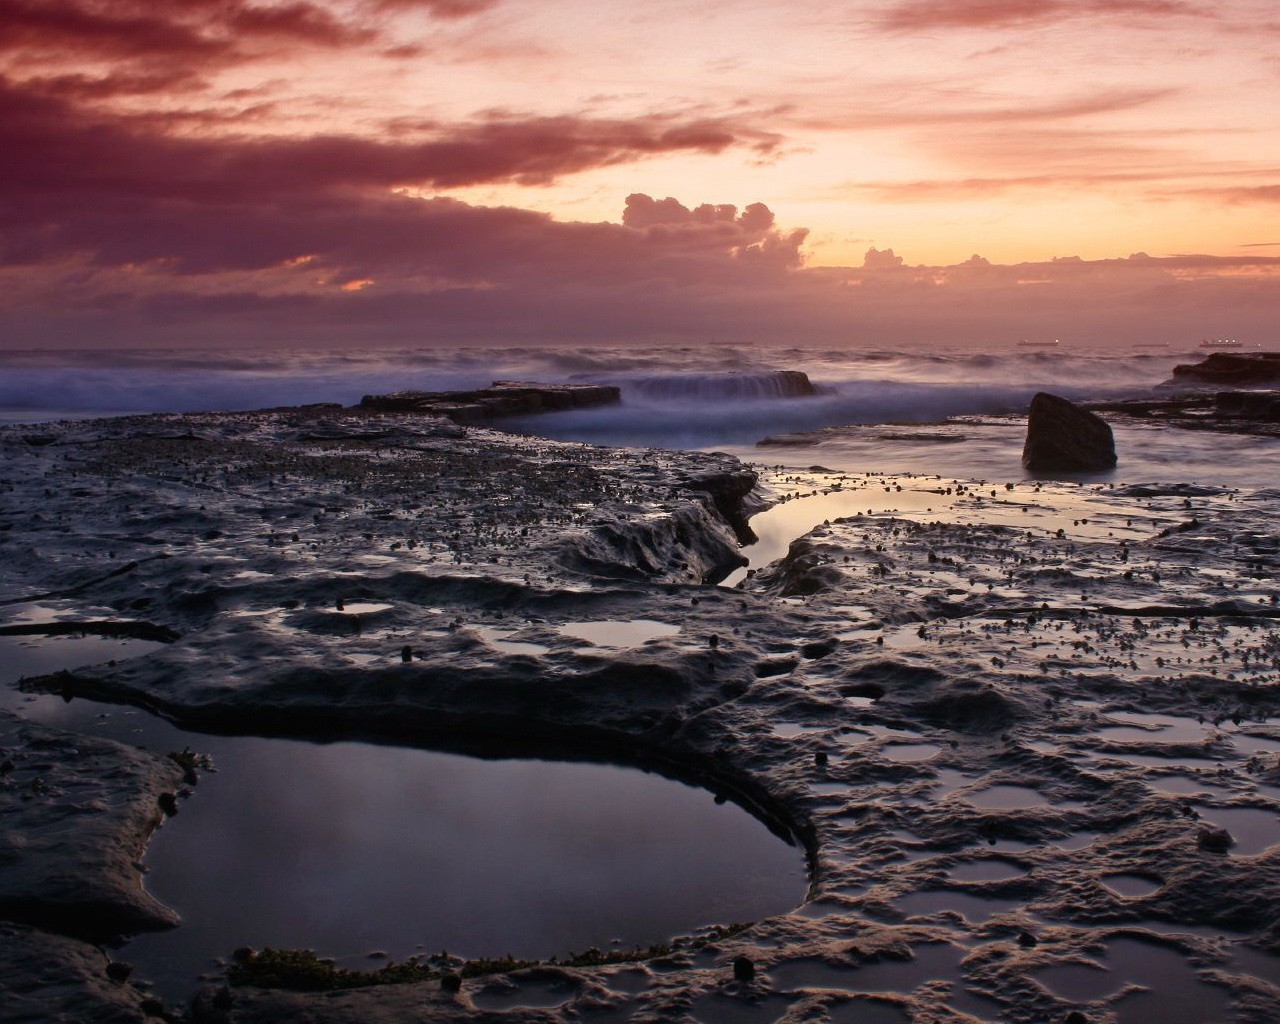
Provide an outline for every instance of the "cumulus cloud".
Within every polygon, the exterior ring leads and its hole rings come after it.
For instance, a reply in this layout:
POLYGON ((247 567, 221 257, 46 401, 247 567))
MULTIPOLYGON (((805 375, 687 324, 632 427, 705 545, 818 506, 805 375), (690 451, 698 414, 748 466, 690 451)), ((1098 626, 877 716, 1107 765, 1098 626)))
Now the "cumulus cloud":
POLYGON ((864 257, 863 268, 870 271, 896 270, 902 268, 905 263, 904 257, 897 256, 891 248, 881 250, 870 247, 864 257))
POLYGON ((800 249, 808 233, 807 229, 777 230, 773 213, 762 203, 749 204, 740 214, 736 206, 725 204, 703 204, 691 209, 670 196, 659 201, 638 192, 627 197, 622 219, 623 225, 645 232, 646 237, 671 245, 715 246, 724 248, 734 256, 753 259, 767 259, 788 266, 799 266, 802 261, 800 249))

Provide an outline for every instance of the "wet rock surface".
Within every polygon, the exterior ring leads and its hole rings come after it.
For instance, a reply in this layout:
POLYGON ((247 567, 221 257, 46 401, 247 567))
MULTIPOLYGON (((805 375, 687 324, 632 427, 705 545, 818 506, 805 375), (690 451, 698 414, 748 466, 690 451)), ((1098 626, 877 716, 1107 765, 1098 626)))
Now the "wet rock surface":
POLYGON ((183 771, 171 760, 105 740, 22 724, 18 718, 0 710, 0 811, 5 827, 0 837, 0 918, 32 922, 84 939, 101 940, 136 932, 174 927, 178 916, 145 893, 137 865, 149 836, 165 816, 161 804, 183 785, 183 771))
POLYGON ((1271 1022, 1279 1012, 1280 895, 1280 663, 1275 582, 1280 552, 1275 489, 965 481, 796 471, 766 475, 767 498, 782 505, 832 493, 865 499, 858 514, 830 518, 733 590, 700 583, 734 540, 708 481, 755 477, 728 457, 627 452, 520 439, 389 415, 375 424, 319 426, 301 412, 255 416, 162 418, 58 427, 50 444, 27 445, 15 430, 0 435, 6 458, 4 581, 14 598, 70 593, 93 621, 106 609, 173 630, 181 638, 146 657, 29 682, 35 688, 138 705, 195 727, 308 735, 370 735, 426 744, 475 743, 492 752, 572 750, 662 766, 739 797, 811 850, 813 891, 798 910, 652 961, 460 980, 453 992, 438 979, 330 994, 213 985, 197 998, 199 1021, 575 1020, 1004 1022, 1038 1024, 1080 1014, 1089 1021, 1271 1022), (664 624, 620 648, 583 640, 584 621, 664 624), (92 536, 67 531, 70 522, 94 523, 92 536), (1232 844, 1200 840, 1225 828, 1232 844))
POLYGON ((1137 422, 1152 422, 1179 428, 1272 437, 1280 436, 1280 392, 1260 389, 1247 391, 1231 390, 1207 394, 1201 391, 1168 398, 1148 398, 1089 403, 1088 408, 1096 412, 1125 417, 1137 422))
POLYGON ((1173 382, 1182 383, 1248 386, 1280 382, 1280 353, 1273 352, 1251 353, 1214 352, 1207 356, 1199 363, 1178 365, 1173 368, 1173 382))
POLYGON ((1033 397, 1028 414, 1027 434, 1022 457, 1024 467, 1033 472, 1088 472, 1113 468, 1117 461, 1114 440, 1111 429, 1102 418, 1065 399, 1041 391, 1033 397))
POLYGON ((48 1024, 52 1022, 108 1024, 139 1024, 157 1021, 155 1001, 142 989, 111 977, 112 962, 102 949, 78 940, 10 923, 0 923, 0 1020, 8 1024, 48 1024))
POLYGON ((617 404, 622 398, 618 387, 607 385, 581 384, 544 384, 496 380, 491 387, 469 391, 439 392, 404 391, 390 394, 365 396, 358 407, 361 411, 410 413, 445 417, 460 423, 477 423, 487 420, 516 417, 617 404))
POLYGON ((173 928, 179 916, 144 892, 139 864, 147 839, 164 818, 160 803, 184 785, 184 772, 173 760, 106 740, 26 724, 0 710, 0 1022, 82 1021, 133 1022, 147 1019, 153 1001, 146 991, 129 983, 129 971, 92 943, 113 940, 141 931, 173 928))

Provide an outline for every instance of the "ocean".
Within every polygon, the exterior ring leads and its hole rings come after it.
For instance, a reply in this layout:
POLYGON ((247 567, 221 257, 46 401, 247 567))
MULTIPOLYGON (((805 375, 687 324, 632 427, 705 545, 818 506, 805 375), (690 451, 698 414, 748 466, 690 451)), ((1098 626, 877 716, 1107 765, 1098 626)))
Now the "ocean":
MULTIPOLYGON (((0 422, 24 423, 140 413, 241 410, 324 402, 354 405, 363 395, 406 390, 476 389, 497 380, 612 383, 623 390, 620 406, 547 415, 499 424, 504 428, 546 437, 618 446, 723 450, 752 462, 794 466, 821 464, 840 471, 912 472, 978 479, 1020 477, 1021 418, 1033 393, 1044 389, 1074 400, 1159 396, 1175 364, 1201 359, 1199 351, 1126 346, 1088 351, 1009 348, 996 352, 957 348, 845 350, 708 345, 653 348, 440 348, 327 351, 160 350, 0 353, 0 422), (779 395, 774 374, 779 369, 805 372, 820 393, 804 399, 779 395)), ((1280 452, 1280 442, 1266 438, 1238 437, 1141 425, 1116 427, 1120 464, 1115 471, 1082 480, 1186 480, 1228 486, 1256 483, 1258 460, 1280 452)))

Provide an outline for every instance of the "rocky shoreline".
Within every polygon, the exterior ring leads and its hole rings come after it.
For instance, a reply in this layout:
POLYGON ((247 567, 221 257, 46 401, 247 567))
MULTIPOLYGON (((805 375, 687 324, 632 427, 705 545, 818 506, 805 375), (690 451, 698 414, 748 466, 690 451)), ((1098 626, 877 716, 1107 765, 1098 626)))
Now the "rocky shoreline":
MULTIPOLYGON (((25 1013, 0 1018, 138 1020, 160 1012, 201 1022, 746 1020, 968 1022, 1129 1021, 1196 997, 1239 1022, 1264 1024, 1280 1013, 1280 937, 1272 910, 1280 899, 1280 859, 1217 824, 1218 807, 1275 815, 1280 805, 1280 654, 1273 629, 1280 550, 1274 491, 1139 485, 1086 488, 1029 480, 997 489, 960 481, 829 473, 759 473, 724 455, 610 449, 521 438, 412 413, 350 413, 321 407, 260 413, 148 417, 0 430, 6 472, 0 499, 0 574, 10 606, 59 597, 77 604, 79 620, 139 623, 177 636, 148 657, 27 681, 30 689, 129 704, 201 730, 368 738, 653 764, 746 803, 809 849, 811 898, 795 911, 635 965, 547 966, 453 984, 436 975, 402 984, 317 993, 224 984, 205 987, 190 1008, 158 1008, 56 913, 57 891, 7 918, 0 945, 25 1013), (708 585, 738 563, 749 516, 771 502, 819 494, 882 497, 872 512, 834 519, 793 544, 788 557, 732 590, 708 585), (1056 968, 1122 954, 1134 940, 1161 964, 1164 989, 1144 998, 1122 987, 1082 1000, 1048 984, 1056 968), (674 636, 615 653, 581 648, 555 630, 564 619, 651 619, 680 627, 674 636), (547 653, 503 655, 478 628, 498 626, 547 653), (1141 898, 1116 893, 1107 879, 1132 875, 1158 882, 1141 898), (515 1007, 499 1014, 476 1007, 478 993, 514 992, 515 1007), (558 1006, 518 1005, 521 990, 566 992, 558 1006), (1171 774, 1194 780, 1176 793, 1160 788, 1171 774), (965 876, 1000 864, 1001 877, 965 876)), ((76 786, 112 777, 111 800, 71 824, 39 862, 56 868, 110 822, 114 868, 82 864, 77 875, 138 910, 137 851, 186 773, 163 758, 12 723, 5 757, 30 765, 32 742, 85 752, 57 758, 56 785, 37 793, 15 770, 0 780, 0 795, 23 806, 9 833, 24 850, 46 817, 65 814, 76 786)), ((30 859, 0 858, 0 892, 29 887, 30 859)), ((120 930, 150 925, 118 915, 120 930)))

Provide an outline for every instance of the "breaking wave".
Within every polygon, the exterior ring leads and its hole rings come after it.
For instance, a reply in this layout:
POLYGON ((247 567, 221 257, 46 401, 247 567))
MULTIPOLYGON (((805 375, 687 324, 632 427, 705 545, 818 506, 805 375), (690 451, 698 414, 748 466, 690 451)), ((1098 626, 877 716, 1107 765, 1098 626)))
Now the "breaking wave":
POLYGON ((518 426, 536 433, 577 440, 682 447, 753 443, 768 434, 855 423, 940 421, 946 417, 1020 411, 1035 391, 1047 388, 1071 398, 1145 393, 1168 376, 1183 354, 1172 352, 1081 352, 1011 349, 1005 351, 876 349, 857 351, 792 347, 766 350, 733 345, 677 346, 658 348, 488 348, 319 351, 125 351, 0 353, 0 419, 28 421, 120 413, 239 410, 320 402, 355 404, 362 395, 408 389, 437 390, 477 388, 497 379, 612 382, 623 390, 621 406, 550 415, 518 426))

